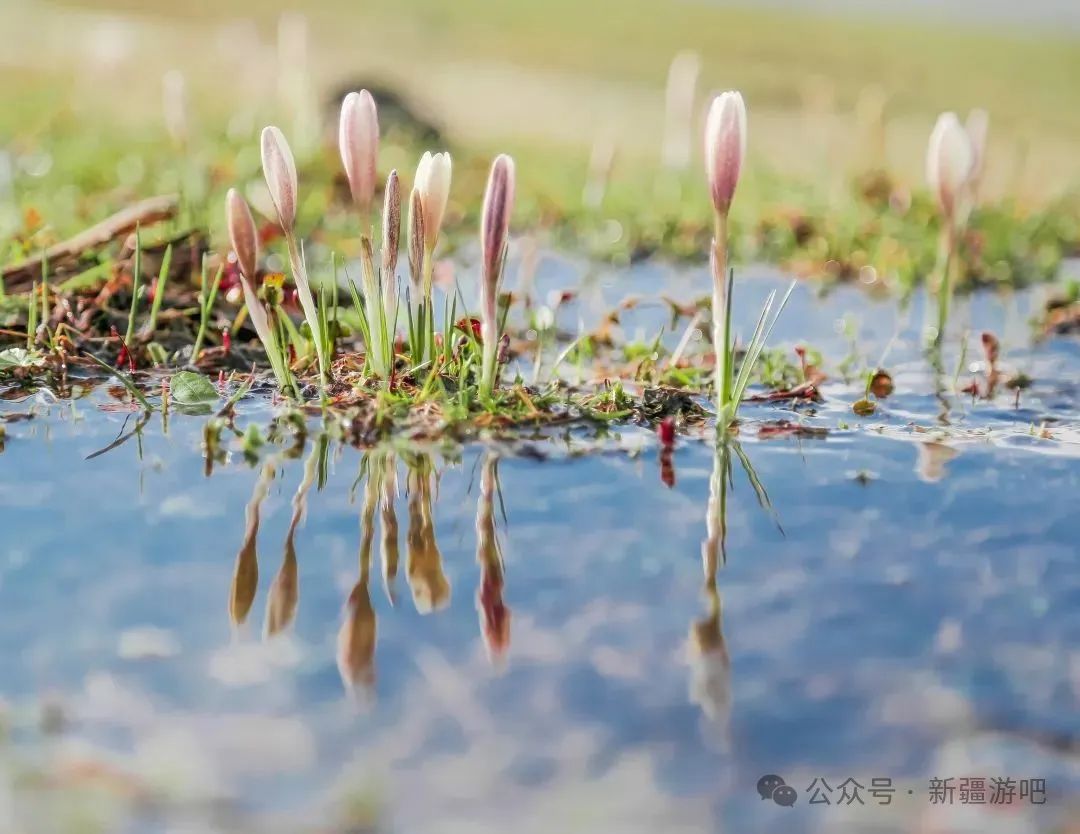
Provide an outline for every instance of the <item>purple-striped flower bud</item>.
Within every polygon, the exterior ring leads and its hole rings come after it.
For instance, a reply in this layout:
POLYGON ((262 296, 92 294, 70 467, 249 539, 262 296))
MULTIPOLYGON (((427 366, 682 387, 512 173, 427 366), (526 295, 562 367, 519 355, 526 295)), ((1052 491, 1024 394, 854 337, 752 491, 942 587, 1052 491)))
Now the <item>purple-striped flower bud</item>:
POLYGON ((398 255, 400 228, 401 194, 399 177, 396 170, 392 170, 388 177, 385 188, 382 226, 381 269, 384 281, 393 281, 396 270, 398 255))
POLYGON ((712 200, 716 213, 727 216, 736 189, 746 151, 747 133, 745 104, 741 92, 729 91, 715 97, 708 112, 705 130, 705 167, 712 200))
POLYGON ((424 254, 425 227, 422 202, 422 198, 418 189, 414 188, 410 195, 408 215, 408 254, 411 279, 416 289, 421 286, 424 254))
POLYGON ((482 352, 481 389, 484 394, 491 395, 494 386, 498 365, 498 344, 497 300, 515 188, 515 170, 513 161, 508 155, 499 155, 492 164, 484 199, 481 223, 482 274, 480 288, 481 304, 480 308, 482 352))
POLYGON ((506 244, 515 191, 515 166, 511 157, 501 154, 494 160, 490 172, 483 204, 481 224, 481 241, 484 284, 497 283, 501 270, 501 264, 506 244))
POLYGON ((263 129, 261 137, 261 151, 264 176, 282 228, 285 232, 290 233, 295 225, 298 187, 295 163, 292 152, 283 134, 277 127, 269 126, 263 129))
POLYGON ((232 248, 236 255, 241 274, 250 279, 256 278, 258 251, 258 237, 255 223, 248 204, 235 188, 230 188, 226 197, 226 210, 228 231, 232 248))
POLYGON ((375 100, 367 90, 347 94, 342 103, 339 130, 339 147, 344 168, 354 202, 366 216, 370 210, 376 183, 376 166, 379 142, 379 126, 375 100))

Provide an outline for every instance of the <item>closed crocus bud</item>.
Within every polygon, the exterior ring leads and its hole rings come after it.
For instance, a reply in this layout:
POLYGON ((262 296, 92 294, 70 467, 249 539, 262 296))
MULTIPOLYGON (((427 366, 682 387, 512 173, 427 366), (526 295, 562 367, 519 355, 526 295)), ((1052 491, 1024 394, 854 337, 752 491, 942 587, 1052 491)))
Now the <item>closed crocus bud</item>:
POLYGON ((960 123, 955 113, 947 112, 940 115, 929 139, 927 159, 927 181, 949 223, 956 224, 961 221, 975 161, 971 140, 966 130, 960 123))
POLYGON ((736 189, 746 149, 747 133, 745 104, 741 92, 729 91, 715 97, 708 112, 705 131, 705 167, 713 204, 717 213, 726 217, 736 189))
POLYGON ((367 90, 349 93, 342 102, 339 130, 339 144, 342 161, 354 202, 365 215, 370 211, 376 180, 376 165, 379 141, 379 127, 375 100, 367 90))
MULTIPOLYGON (((506 243, 515 190, 515 167, 511 157, 501 154, 494 160, 489 176, 483 204, 481 224, 481 241, 483 264, 483 279, 485 284, 498 282, 501 260, 506 243)), ((488 292, 494 294, 495 288, 491 287, 488 292)))
POLYGON ((232 248, 236 255, 241 274, 250 279, 255 279, 257 269, 258 239, 255 223, 248 204, 235 188, 230 188, 226 197, 226 210, 228 231, 232 248))
POLYGON ((415 187, 410 194, 408 217, 408 250, 410 273, 413 284, 418 288, 422 281, 422 268, 424 253, 425 227, 421 194, 415 187))
POLYGON ((294 158, 290 148, 282 132, 277 127, 269 126, 263 129, 261 137, 261 151, 264 176, 282 228, 285 232, 291 232, 295 224, 298 185, 294 158))
POLYGON ((987 136, 988 136, 989 116, 986 110, 976 109, 970 112, 966 121, 965 128, 971 144, 973 156, 973 161, 971 181, 972 196, 975 197, 984 172, 987 136))
POLYGON ((498 337, 497 308, 498 290, 515 188, 515 172, 513 160, 509 156, 501 155, 494 160, 490 173, 484 200, 481 223, 482 277, 480 290, 481 302, 481 327, 482 357, 481 388, 484 393, 490 395, 494 386, 498 361, 497 347, 498 337))
POLYGON ((385 188, 382 224, 382 236, 381 259, 382 276, 384 281, 393 281, 396 269, 399 245, 401 201, 400 182, 396 170, 392 170, 387 180, 385 188))
POLYGON ((419 193, 423 210, 423 220, 425 236, 425 248, 429 251, 433 250, 437 242, 448 200, 450 188, 452 163, 449 153, 442 152, 434 154, 425 151, 417 168, 415 188, 419 193))

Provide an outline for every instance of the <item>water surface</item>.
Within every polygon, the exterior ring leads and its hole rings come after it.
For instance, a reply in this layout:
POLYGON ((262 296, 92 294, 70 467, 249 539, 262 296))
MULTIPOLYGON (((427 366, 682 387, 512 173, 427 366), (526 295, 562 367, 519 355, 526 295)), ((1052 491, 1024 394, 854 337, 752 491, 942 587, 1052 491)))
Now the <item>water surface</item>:
MULTIPOLYGON (((1035 295, 981 296, 959 306, 958 329, 993 329, 1003 340, 1003 364, 1035 379, 1017 406, 1009 390, 987 402, 940 396, 919 345, 921 299, 905 312, 854 287, 820 298, 800 286, 773 339, 811 341, 836 367, 856 333, 863 364, 884 357, 899 390, 869 419, 850 412, 862 386, 833 374, 818 407, 750 406, 737 444, 718 448, 700 433, 679 437, 667 486, 655 438, 645 427, 578 427, 517 444, 474 443, 462 449, 393 444, 364 452, 333 441, 271 444, 247 462, 236 440, 208 476, 202 448, 204 417, 155 416, 123 444, 91 458, 137 421, 102 388, 71 403, 43 392, 0 406, 4 415, 33 414, 7 423, 0 511, 7 537, 0 565, 2 695, 8 732, 0 752, 0 828, 15 831, 715 831, 1053 831, 1077 813, 1080 670, 1080 573, 1077 568, 1076 346, 1066 340, 1032 343, 1026 321, 1039 302, 1035 295), (931 778, 998 777, 1046 780, 1046 804, 979 805, 931 802, 931 778), (755 786, 764 774, 781 775, 798 794, 792 809, 761 799, 755 786), (779 419, 828 431, 822 436, 760 434, 779 419), (810 782, 823 777, 834 790, 831 805, 808 805, 810 782), (887 808, 867 793, 872 780, 889 778, 897 791, 887 808), (848 777, 861 783, 864 806, 835 804, 848 777)), ((621 318, 621 336, 650 333, 666 315, 656 292, 686 299, 702 293, 704 273, 644 265, 622 272, 588 271, 580 299, 558 312, 560 327, 589 326, 614 298, 641 291, 644 302, 621 318)), ((583 264, 545 257, 535 277, 538 298, 578 282, 583 264)), ((765 273, 739 285, 740 328, 748 328, 758 299, 784 279, 765 273)), ((264 402, 242 406, 237 428, 268 417, 264 402)), ((979 371, 975 339, 961 374, 979 371)))

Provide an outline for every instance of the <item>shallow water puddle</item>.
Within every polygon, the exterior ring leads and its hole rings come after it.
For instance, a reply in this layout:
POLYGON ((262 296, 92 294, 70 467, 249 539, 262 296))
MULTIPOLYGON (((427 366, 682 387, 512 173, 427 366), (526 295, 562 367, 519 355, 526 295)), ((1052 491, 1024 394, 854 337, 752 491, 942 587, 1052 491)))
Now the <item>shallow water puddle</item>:
MULTIPOLYGON (((8 423, 0 500, 7 538, 0 564, 0 596, 5 614, 0 682, 9 733, 0 751, 0 821, 10 830, 413 831, 754 830, 1052 830, 1077 812, 1080 672, 1080 572, 1076 567, 1078 451, 1075 345, 1060 340, 1031 346, 1024 320, 1036 306, 1031 295, 976 298, 959 313, 975 334, 989 328, 1003 340, 1003 364, 1034 379, 1016 409, 1011 391, 987 403, 948 397, 946 414, 918 345, 919 300, 906 317, 852 289, 818 300, 800 286, 773 342, 803 339, 822 349, 831 369, 849 350, 837 310, 853 314, 863 363, 885 362, 898 388, 869 419, 851 413, 862 385, 829 380, 814 411, 751 405, 739 441, 719 450, 699 437, 679 437, 666 487, 653 433, 631 426, 601 434, 581 426, 541 440, 449 450, 394 444, 364 452, 311 438, 291 456, 282 446, 266 446, 252 465, 235 449, 205 477, 201 418, 172 414, 166 435, 157 416, 111 451, 89 458, 131 430, 137 415, 100 407, 111 401, 101 388, 73 404, 40 393, 0 409, 34 417, 8 423), (931 779, 1011 778, 1017 782, 1011 803, 937 802, 931 779), (772 773, 797 793, 793 808, 760 798, 757 782, 772 773), (760 432, 761 421, 782 418, 826 433, 760 432)), ((667 285, 691 298, 701 277, 642 266, 597 286, 601 293, 667 285)), ((619 326, 654 331, 665 309, 645 304, 619 326)), ((739 284, 743 314, 780 278, 739 284)), ((558 312, 571 331, 589 315, 582 300, 558 312)), ((242 407, 238 424, 266 418, 264 403, 242 407)))

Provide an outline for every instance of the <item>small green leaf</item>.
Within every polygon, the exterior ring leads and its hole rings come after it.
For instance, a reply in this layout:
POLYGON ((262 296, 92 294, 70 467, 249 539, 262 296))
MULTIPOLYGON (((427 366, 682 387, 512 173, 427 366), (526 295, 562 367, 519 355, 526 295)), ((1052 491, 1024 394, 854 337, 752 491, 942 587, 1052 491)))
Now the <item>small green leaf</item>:
POLYGON ((219 394, 215 386, 203 375, 189 371, 180 371, 173 375, 170 385, 171 396, 174 401, 183 405, 191 405, 215 402, 219 399, 219 394))
POLYGON ((20 367, 27 368, 41 366, 44 362, 44 358, 38 351, 28 351, 24 348, 18 347, 12 347, 0 351, 0 370, 10 368, 20 367))

